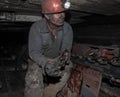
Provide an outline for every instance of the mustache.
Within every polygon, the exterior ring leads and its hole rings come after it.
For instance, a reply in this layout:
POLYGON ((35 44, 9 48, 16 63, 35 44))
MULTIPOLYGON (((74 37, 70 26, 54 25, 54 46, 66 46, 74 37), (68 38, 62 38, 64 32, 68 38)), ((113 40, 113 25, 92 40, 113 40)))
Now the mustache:
POLYGON ((61 15, 60 20, 65 20, 65 18, 66 17, 62 16, 61 15))

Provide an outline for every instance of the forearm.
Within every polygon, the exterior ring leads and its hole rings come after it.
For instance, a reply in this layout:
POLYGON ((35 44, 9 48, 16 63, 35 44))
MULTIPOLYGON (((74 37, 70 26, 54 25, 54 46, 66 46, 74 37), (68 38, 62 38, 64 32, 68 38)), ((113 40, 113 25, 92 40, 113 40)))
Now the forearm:
POLYGON ((48 58, 43 55, 40 53, 36 51, 32 51, 28 53, 30 54, 29 55, 31 59, 37 63, 40 67, 44 68, 44 67, 47 62, 48 58))

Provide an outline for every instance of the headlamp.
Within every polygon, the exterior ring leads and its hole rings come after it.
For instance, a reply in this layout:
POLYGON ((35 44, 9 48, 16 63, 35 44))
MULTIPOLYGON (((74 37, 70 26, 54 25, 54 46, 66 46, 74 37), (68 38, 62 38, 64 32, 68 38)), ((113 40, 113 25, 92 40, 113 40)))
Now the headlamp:
POLYGON ((64 7, 65 9, 69 9, 71 5, 70 0, 66 0, 65 4, 64 2, 64 7))

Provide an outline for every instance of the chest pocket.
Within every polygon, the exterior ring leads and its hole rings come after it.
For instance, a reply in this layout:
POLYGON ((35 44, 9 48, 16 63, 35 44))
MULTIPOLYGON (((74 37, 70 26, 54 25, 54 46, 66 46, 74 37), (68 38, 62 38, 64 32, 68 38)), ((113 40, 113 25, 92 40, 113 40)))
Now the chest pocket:
POLYGON ((49 48, 49 47, 51 44, 52 43, 51 38, 49 33, 43 33, 42 36, 42 45, 43 49, 49 48))
POLYGON ((43 54, 48 57, 53 58, 59 55, 60 51, 60 49, 62 44, 61 40, 62 41, 63 32, 58 32, 57 34, 58 38, 56 39, 50 34, 52 33, 43 33, 42 36, 42 46, 43 54))
POLYGON ((59 52, 55 50, 58 50, 54 48, 57 48, 55 46, 55 42, 54 42, 50 33, 46 33, 42 34, 42 46, 43 54, 48 57, 52 58, 56 56, 56 52, 59 52))

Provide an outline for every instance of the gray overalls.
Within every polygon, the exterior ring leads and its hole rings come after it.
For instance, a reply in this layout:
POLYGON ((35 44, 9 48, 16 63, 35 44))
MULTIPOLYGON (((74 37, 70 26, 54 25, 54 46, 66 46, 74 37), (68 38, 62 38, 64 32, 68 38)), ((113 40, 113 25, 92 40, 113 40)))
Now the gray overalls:
POLYGON ((28 70, 25 77, 25 97, 53 97, 54 93, 52 96, 47 96, 51 94, 45 91, 48 91, 54 88, 57 93, 65 84, 70 74, 72 66, 70 65, 66 67, 65 73, 63 77, 61 78, 59 83, 52 85, 47 86, 49 87, 45 87, 44 78, 44 66, 45 66, 48 59, 50 58, 54 58, 58 57, 63 50, 68 49, 70 53, 71 51, 73 38, 73 34, 71 26, 67 23, 65 21, 64 26, 57 30, 56 38, 54 38, 50 32, 47 27, 47 24, 45 19, 41 19, 41 20, 33 24, 30 30, 29 35, 29 44, 28 42, 29 48, 29 55, 31 60, 29 65, 28 70))

